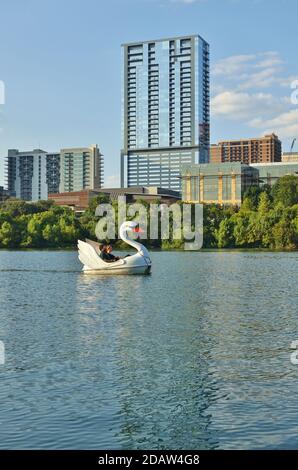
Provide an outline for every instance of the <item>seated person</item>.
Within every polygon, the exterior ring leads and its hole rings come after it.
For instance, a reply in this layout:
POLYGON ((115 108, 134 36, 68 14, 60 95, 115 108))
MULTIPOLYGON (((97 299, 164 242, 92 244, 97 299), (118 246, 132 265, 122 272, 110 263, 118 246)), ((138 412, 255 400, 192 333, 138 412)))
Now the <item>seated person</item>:
POLYGON ((107 252, 109 256, 112 261, 116 261, 120 259, 120 257, 116 256, 115 256, 112 254, 113 248, 111 245, 108 245, 107 248, 107 252))
POLYGON ((119 260, 119 257, 114 256, 111 252, 112 251, 112 247, 109 245, 104 244, 100 244, 99 246, 100 252, 100 258, 106 262, 113 262, 119 260))

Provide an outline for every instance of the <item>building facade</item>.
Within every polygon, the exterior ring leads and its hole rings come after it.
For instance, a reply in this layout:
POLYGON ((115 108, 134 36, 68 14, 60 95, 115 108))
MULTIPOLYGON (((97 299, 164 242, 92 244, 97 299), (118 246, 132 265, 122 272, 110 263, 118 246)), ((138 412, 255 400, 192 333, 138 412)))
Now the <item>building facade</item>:
POLYGON ((175 190, 181 190, 180 171, 184 163, 209 162, 209 45, 199 35, 132 43, 122 45, 123 65, 122 92, 122 140, 121 163, 121 186, 158 186, 175 190))
POLYGON ((298 163, 298 152, 284 152, 282 156, 282 162, 285 163, 298 163))
POLYGON ((80 148, 62 149, 61 152, 49 152, 39 149, 27 152, 21 152, 17 149, 9 149, 6 164, 6 175, 8 194, 12 197, 29 201, 46 200, 49 194, 55 194, 59 192, 78 191, 89 189, 100 188, 103 183, 103 159, 98 147, 96 145, 86 148, 80 148))
POLYGON ((90 189, 101 188, 103 184, 103 157, 97 145, 93 145, 89 147, 61 149, 60 156, 60 178, 59 193, 67 192, 80 191, 86 189, 90 189))
POLYGON ((0 186, 0 202, 4 202, 8 197, 8 192, 2 187, 4 186, 0 186))
POLYGON ((258 170, 259 176, 259 185, 263 185, 267 184, 272 186, 279 178, 284 176, 291 175, 298 176, 298 160, 296 163, 292 162, 279 162, 268 164, 254 164, 252 167, 258 170))
POLYGON ((234 205, 241 205, 243 195, 250 186, 258 184, 258 170, 243 164, 235 162, 236 163, 210 164, 197 164, 184 166, 182 170, 182 201, 189 202, 207 204, 234 205))
POLYGON ((41 149, 37 149, 27 152, 21 152, 17 149, 9 149, 6 164, 6 175, 8 192, 10 196, 29 201, 35 201, 43 199, 47 199, 49 192, 59 187, 59 153, 53 154, 49 154, 41 149))
POLYGON ((142 199, 149 203, 154 202, 158 200, 162 203, 169 205, 181 199, 179 192, 162 188, 154 187, 130 187, 128 188, 103 188, 99 190, 87 190, 53 194, 49 195, 49 199, 54 201, 57 205, 70 207, 77 211, 83 211, 88 208, 89 203, 92 199, 100 194, 108 196, 111 201, 117 201, 119 197, 125 197, 127 203, 132 203, 142 199))
POLYGON ((60 179, 60 153, 47 153, 46 160, 47 158, 46 169, 46 180, 48 192, 48 194, 55 193, 59 191, 60 179))
POLYGON ((226 163, 241 162, 245 164, 281 162, 282 150, 281 142, 275 134, 275 133, 258 138, 245 139, 226 141, 222 141, 217 144, 211 145, 210 154, 210 163, 226 163))

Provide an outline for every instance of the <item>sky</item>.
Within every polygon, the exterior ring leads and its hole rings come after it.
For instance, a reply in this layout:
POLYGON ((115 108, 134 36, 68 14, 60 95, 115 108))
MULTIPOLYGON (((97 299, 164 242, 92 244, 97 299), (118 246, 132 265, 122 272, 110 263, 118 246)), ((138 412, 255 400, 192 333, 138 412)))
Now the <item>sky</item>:
POLYGON ((221 140, 253 137, 275 132, 282 139, 284 151, 289 151, 292 139, 296 136, 298 141, 298 105, 291 101, 291 83, 298 78, 298 0, 0 0, 0 186, 4 180, 4 160, 8 148, 27 150, 41 148, 47 151, 57 151, 61 148, 98 144, 105 158, 105 186, 118 187, 121 139, 121 43, 192 34, 199 34, 210 44, 211 76, 211 143, 221 140))

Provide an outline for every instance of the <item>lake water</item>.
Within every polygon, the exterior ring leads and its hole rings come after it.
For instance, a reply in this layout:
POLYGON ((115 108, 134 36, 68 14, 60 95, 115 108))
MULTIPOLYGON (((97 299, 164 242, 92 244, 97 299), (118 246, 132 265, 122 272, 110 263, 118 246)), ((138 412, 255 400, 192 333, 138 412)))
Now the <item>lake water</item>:
POLYGON ((88 276, 80 272, 81 267, 75 252, 16 252, 0 251, 0 339, 5 343, 6 363, 0 367, 0 448, 84 449, 247 449, 298 448, 298 367, 290 363, 291 342, 298 339, 298 298, 297 279, 298 253, 206 252, 194 253, 152 252, 153 267, 152 276, 88 276))

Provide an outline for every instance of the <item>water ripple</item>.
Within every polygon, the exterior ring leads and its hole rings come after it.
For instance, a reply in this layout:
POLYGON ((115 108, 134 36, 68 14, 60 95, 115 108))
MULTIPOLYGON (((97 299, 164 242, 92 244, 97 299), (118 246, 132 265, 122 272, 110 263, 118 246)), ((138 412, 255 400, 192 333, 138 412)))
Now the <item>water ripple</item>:
POLYGON ((0 448, 24 449, 83 448, 163 449, 258 448, 298 448, 298 409, 296 397, 298 367, 290 364, 290 342, 298 338, 297 311, 297 253, 208 252, 194 253, 153 253, 153 272, 151 277, 101 276, 83 276, 75 252, 2 252, 0 256, 0 339, 6 343, 6 365, 0 367, 0 448))

